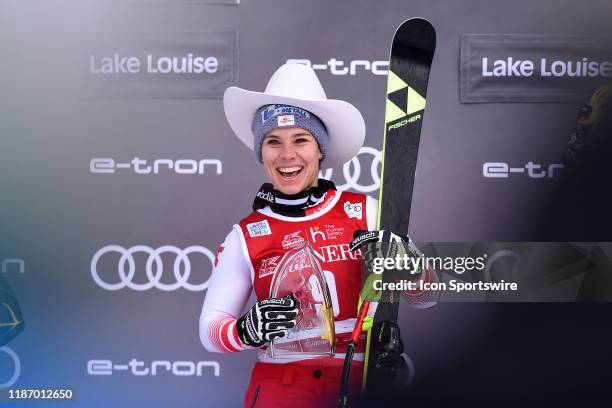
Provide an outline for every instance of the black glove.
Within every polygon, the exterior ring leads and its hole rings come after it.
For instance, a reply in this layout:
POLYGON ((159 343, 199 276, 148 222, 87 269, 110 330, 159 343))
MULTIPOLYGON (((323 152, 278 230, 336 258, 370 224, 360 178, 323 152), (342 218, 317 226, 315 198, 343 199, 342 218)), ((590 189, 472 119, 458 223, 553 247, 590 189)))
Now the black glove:
POLYGON ((362 256, 370 271, 372 270, 371 265, 375 258, 394 258, 398 255, 408 254, 417 258, 420 254, 418 250, 414 245, 408 236, 404 236, 385 230, 368 231, 364 230, 356 230, 353 235, 354 239, 349 244, 349 250, 354 251, 358 249, 362 249, 362 256))
MULTIPOLYGON (((398 255, 407 255, 413 258, 421 257, 422 253, 407 236, 403 236, 386 230, 371 231, 357 230, 354 234, 354 238, 349 245, 349 250, 361 249, 363 259, 370 273, 377 270, 375 266, 375 258, 394 258, 398 255)), ((386 278, 388 282, 396 282, 400 280, 420 280, 424 282, 439 282, 438 274, 434 270, 424 267, 423 263, 419 263, 417 268, 406 271, 383 268, 386 278)), ((416 308, 423 309, 432 307, 436 304, 441 292, 429 289, 412 291, 408 290, 402 291, 402 295, 410 305, 416 308)), ((370 300, 377 296, 376 291, 366 288, 364 293, 369 293, 370 300)), ((366 280, 366 284, 373 285, 374 280, 366 280)), ((382 301, 389 299, 383 295, 382 301)))
POLYGON ((399 242, 406 243, 410 242, 409 237, 396 234, 390 231, 384 230, 367 231, 365 230, 357 230, 354 232, 353 239, 349 245, 349 250, 353 251, 361 247, 366 244, 371 243, 384 243, 399 242))
POLYGON ((256 347, 260 347, 271 340, 284 337, 288 334, 288 330, 296 326, 296 317, 298 313, 298 301, 291 295, 283 297, 267 299, 256 303, 250 310, 237 320, 236 328, 240 339, 245 345, 256 347))

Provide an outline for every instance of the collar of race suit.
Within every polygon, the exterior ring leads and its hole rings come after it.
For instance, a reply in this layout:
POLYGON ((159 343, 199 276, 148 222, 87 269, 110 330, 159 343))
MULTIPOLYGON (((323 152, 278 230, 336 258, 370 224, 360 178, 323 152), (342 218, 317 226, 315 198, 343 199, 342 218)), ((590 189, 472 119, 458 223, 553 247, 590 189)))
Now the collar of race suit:
POLYGON ((291 217, 301 217, 306 215, 305 211, 320 204, 325 198, 328 191, 335 191, 336 187, 333 182, 325 179, 318 179, 317 186, 311 187, 297 194, 288 195, 274 189, 272 183, 264 183, 258 191, 253 202, 253 210, 255 211, 270 206, 273 211, 278 214, 291 217))

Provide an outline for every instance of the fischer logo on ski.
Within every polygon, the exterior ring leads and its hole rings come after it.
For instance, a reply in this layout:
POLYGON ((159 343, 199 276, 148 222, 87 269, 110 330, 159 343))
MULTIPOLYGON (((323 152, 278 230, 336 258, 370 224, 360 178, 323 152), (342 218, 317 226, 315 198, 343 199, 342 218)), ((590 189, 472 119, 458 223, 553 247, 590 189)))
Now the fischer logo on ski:
POLYGON ((385 118, 387 125, 387 130, 396 129, 413 122, 422 119, 422 115, 416 113, 425 109, 426 100, 415 89, 411 87, 396 74, 393 71, 389 70, 387 89, 387 98, 386 103, 385 118), (396 121, 403 118, 406 118, 397 122, 396 121))

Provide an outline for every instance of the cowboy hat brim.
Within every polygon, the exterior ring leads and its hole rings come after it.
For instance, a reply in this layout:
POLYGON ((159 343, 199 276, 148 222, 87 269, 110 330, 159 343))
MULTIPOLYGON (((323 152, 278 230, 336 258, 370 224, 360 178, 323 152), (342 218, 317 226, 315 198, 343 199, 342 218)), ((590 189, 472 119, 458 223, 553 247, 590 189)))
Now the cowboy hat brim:
POLYGON ((265 105, 280 104, 295 106, 306 110, 317 116, 325 125, 329 139, 328 152, 322 163, 322 168, 330 168, 340 166, 354 157, 362 146, 365 138, 365 122, 360 112, 351 104, 344 101, 331 99, 313 100, 301 99, 250 91, 237 87, 229 87, 224 94, 223 101, 226 118, 233 131, 246 146, 253 150, 254 137, 251 127, 254 116, 258 109, 265 105))

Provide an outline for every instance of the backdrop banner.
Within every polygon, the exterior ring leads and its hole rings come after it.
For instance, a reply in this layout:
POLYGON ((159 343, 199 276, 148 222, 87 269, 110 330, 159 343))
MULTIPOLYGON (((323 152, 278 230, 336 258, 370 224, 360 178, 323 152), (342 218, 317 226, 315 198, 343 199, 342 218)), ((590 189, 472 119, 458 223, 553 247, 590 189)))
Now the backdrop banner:
POLYGON ((466 34, 461 37, 460 78, 461 103, 496 102, 583 102, 603 80, 612 76, 612 64, 609 51, 605 46, 605 39, 582 35, 502 34, 466 34))
POLYGON ((122 36, 121 41, 105 42, 97 47, 95 52, 91 52, 87 59, 93 94, 100 97, 121 98, 185 98, 220 99, 225 89, 238 83, 238 30, 233 30, 221 31, 153 34, 129 34, 122 36))

